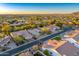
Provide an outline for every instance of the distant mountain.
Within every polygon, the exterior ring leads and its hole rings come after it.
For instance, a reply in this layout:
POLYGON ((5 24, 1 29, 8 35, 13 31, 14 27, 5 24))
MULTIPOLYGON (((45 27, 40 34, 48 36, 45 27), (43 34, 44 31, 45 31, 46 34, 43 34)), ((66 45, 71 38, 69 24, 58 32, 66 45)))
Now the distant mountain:
POLYGON ((73 12, 72 14, 78 15, 79 14, 79 10, 78 12, 73 12))

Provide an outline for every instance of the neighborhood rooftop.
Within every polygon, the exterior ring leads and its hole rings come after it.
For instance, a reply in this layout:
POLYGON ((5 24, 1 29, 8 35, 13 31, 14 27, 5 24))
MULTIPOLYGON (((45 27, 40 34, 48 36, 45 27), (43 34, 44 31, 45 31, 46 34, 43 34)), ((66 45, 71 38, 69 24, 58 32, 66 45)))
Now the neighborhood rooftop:
POLYGON ((68 42, 64 44, 63 45, 56 49, 61 55, 74 56, 79 56, 79 48, 77 48, 72 44, 68 42))

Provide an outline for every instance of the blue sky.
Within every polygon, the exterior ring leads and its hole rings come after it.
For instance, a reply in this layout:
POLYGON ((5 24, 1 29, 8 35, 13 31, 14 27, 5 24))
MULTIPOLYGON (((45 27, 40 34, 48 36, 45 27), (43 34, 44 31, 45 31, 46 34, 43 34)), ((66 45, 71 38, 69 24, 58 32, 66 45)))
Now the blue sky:
POLYGON ((6 12, 4 11, 10 12, 10 11, 23 12, 41 12, 54 13, 65 13, 69 12, 67 13, 72 12, 79 11, 79 3, 1 3, 0 6, 0 11, 6 12))

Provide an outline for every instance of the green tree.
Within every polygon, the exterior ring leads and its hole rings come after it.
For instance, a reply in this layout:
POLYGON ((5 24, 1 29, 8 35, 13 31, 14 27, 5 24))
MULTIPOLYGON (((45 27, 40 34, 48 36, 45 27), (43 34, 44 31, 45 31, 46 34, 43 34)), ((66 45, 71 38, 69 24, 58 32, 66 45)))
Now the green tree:
POLYGON ((5 35, 9 35, 10 34, 10 30, 11 28, 9 24, 3 24, 2 27, 2 31, 5 35))
POLYGON ((59 36, 55 36, 57 37, 52 38, 59 41, 60 39, 61 41, 61 37, 59 36))
POLYGON ((51 56, 48 50, 46 48, 46 51, 45 49, 43 53, 48 56, 51 56))
POLYGON ((24 37, 20 35, 17 35, 13 37, 14 41, 18 44, 20 44, 24 43, 24 39, 26 39, 24 37))
POLYGON ((44 33, 49 34, 50 33, 49 28, 43 27, 43 29, 42 27, 40 31, 43 35, 44 33))
POLYGON ((59 22, 57 22, 56 25, 57 26, 61 28, 62 28, 63 23, 59 22))

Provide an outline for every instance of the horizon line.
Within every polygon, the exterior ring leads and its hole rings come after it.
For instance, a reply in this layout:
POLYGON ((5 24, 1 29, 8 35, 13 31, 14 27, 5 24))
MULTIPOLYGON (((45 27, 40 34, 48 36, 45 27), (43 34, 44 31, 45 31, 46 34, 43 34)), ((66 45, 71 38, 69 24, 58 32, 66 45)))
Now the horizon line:
POLYGON ((14 11, 6 12, 0 11, 0 14, 68 14, 77 13, 79 11, 73 12, 50 12, 52 13, 48 12, 20 12, 14 11))

